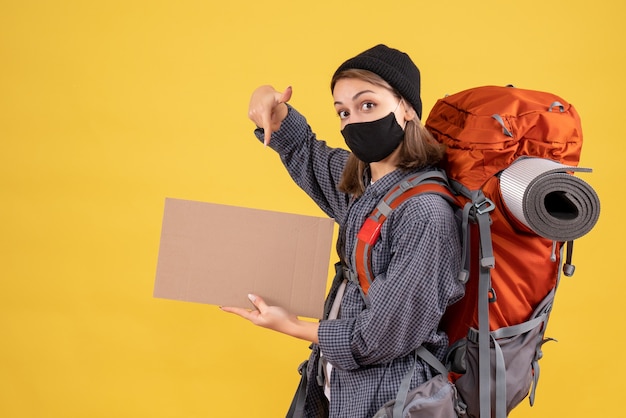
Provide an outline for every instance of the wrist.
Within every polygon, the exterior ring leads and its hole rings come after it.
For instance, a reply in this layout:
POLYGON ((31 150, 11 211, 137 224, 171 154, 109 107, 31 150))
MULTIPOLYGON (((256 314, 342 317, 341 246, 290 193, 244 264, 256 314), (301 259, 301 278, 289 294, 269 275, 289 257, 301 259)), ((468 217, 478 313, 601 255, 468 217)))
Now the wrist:
POLYGON ((319 343, 318 332, 319 326, 319 322, 310 322, 299 319, 296 319, 291 325, 289 334, 294 337, 315 343, 319 343))

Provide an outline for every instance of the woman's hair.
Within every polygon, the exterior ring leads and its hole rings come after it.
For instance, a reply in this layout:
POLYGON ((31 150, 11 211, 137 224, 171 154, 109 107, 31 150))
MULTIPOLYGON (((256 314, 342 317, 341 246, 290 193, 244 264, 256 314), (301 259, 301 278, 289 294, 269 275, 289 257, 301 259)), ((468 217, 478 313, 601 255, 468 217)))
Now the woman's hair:
MULTIPOLYGON (((407 171, 437 164, 443 156, 444 147, 436 141, 430 133, 422 124, 417 116, 406 123, 404 138, 400 145, 398 168, 407 171)), ((359 159, 351 153, 344 169, 341 180, 338 186, 339 190, 357 197, 363 194, 366 188, 364 174, 369 165, 359 159)), ((398 98, 403 98, 385 80, 370 71, 357 69, 349 69, 336 74, 331 81, 331 90, 333 90, 337 80, 344 78, 357 78, 389 90, 398 98)), ((404 100, 405 104, 409 102, 404 100)))

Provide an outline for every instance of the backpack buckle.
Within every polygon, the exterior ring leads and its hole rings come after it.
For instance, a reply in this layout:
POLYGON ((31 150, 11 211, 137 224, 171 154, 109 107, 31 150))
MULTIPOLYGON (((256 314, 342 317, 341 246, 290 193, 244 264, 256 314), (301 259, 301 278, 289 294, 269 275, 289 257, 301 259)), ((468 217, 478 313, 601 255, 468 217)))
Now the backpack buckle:
POLYGON ((496 206, 493 201, 488 198, 484 197, 484 199, 479 202, 474 203, 474 207, 476 208, 476 212, 481 215, 492 211, 495 210, 496 206))
POLYGON ((359 281, 358 276, 353 270, 347 267, 343 267, 343 276, 349 281, 355 284, 359 285, 359 281))

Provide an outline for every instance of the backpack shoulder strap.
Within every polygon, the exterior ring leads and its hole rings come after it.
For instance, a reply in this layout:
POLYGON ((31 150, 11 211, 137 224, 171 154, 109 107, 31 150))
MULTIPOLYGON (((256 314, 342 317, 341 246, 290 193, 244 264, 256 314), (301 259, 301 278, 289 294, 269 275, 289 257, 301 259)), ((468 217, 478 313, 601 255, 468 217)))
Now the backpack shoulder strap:
POLYGON ((449 188, 446 175, 442 171, 435 170, 422 173, 414 174, 397 183, 381 200, 364 223, 358 233, 352 261, 362 291, 366 296, 374 278, 371 269, 371 249, 378 239, 383 224, 393 210, 406 200, 421 193, 433 193, 441 196, 453 205, 462 206, 456 196, 449 188))

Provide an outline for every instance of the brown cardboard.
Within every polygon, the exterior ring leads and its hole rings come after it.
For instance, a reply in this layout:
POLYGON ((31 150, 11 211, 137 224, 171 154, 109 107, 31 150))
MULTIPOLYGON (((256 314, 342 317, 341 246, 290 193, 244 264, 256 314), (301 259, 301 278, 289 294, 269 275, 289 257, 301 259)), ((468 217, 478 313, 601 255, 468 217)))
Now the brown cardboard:
POLYGON ((268 304, 282 306, 297 315, 312 318, 321 318, 327 280, 333 231, 333 219, 331 219, 177 199, 167 198, 165 204, 154 292, 154 297, 226 306, 253 307, 246 295, 252 293, 262 296, 268 304))

